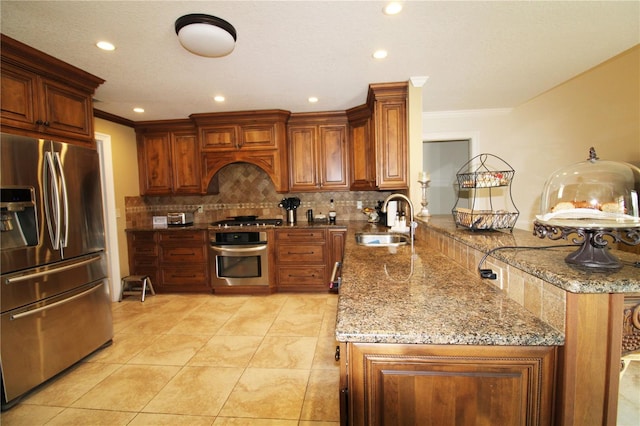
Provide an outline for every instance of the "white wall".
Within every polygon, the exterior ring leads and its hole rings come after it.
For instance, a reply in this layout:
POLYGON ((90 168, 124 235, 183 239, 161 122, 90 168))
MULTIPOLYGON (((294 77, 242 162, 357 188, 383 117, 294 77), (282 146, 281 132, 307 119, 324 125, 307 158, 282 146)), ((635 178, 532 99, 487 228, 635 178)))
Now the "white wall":
MULTIPOLYGON (((640 44, 633 48, 511 110, 461 111, 423 114, 423 139, 427 140, 438 134, 474 134, 478 150, 496 155, 507 161, 516 171, 513 186, 514 201, 521 214, 515 227, 531 231, 535 215, 539 213, 540 197, 546 179, 557 169, 587 159, 589 148, 595 146, 599 158, 640 164, 640 44)), ((428 97, 428 83, 424 95, 428 97)))

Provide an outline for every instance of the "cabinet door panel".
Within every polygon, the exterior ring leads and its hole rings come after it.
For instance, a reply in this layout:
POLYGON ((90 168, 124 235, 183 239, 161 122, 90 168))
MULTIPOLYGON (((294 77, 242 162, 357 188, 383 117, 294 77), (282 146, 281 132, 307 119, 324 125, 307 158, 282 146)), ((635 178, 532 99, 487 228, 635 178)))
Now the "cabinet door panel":
POLYGON ((276 147, 276 139, 274 133, 274 126, 270 124, 265 125, 241 125, 241 149, 270 149, 276 147))
POLYGON ((44 101, 44 120, 48 123, 46 131, 63 135, 70 133, 71 135, 78 134, 93 138, 92 117, 92 108, 91 99, 86 94, 61 85, 55 82, 46 79, 42 82, 44 101))
POLYGON ((141 195, 160 194, 169 194, 172 190, 172 180, 170 156, 170 144, 168 132, 158 134, 146 134, 139 139, 138 144, 139 174, 141 195))
POLYGON ((201 192, 200 154, 198 145, 196 135, 191 133, 174 133, 172 136, 172 145, 173 153, 172 158, 174 182, 174 193, 197 193, 201 192))
POLYGON ((318 181, 316 164, 317 162, 317 155, 315 142, 317 137, 316 126, 297 126, 289 129, 290 190, 292 191, 301 190, 318 190, 318 181))
POLYGON ((8 125, 23 125, 34 126, 36 111, 34 110, 36 89, 35 85, 37 81, 36 75, 13 67, 4 63, 2 65, 0 98, 3 124, 8 125))
POLYGON ((350 387, 353 421, 357 425, 456 425, 461 424, 490 425, 551 425, 556 349, 552 347, 504 347, 373 344, 351 344, 348 354, 351 372, 350 387))
POLYGON ((201 139, 202 149, 206 151, 209 150, 229 150, 236 149, 238 145, 238 130, 237 126, 231 125, 222 125, 220 126, 209 126, 201 129, 201 139))
POLYGON ((350 190, 372 190, 376 189, 375 174, 375 145, 371 130, 371 119, 365 119, 350 123, 350 169, 351 181, 350 190))
POLYGON ((382 190, 387 189, 401 189, 407 187, 407 180, 406 176, 407 164, 407 150, 406 145, 407 135, 406 106, 404 101, 393 102, 389 101, 378 102, 376 106, 377 134, 378 139, 377 143, 378 177, 378 188, 382 190))
POLYGON ((321 186, 325 189, 348 189, 347 166, 348 162, 346 140, 346 125, 340 126, 319 126, 319 147, 321 151, 319 158, 320 162, 321 186))

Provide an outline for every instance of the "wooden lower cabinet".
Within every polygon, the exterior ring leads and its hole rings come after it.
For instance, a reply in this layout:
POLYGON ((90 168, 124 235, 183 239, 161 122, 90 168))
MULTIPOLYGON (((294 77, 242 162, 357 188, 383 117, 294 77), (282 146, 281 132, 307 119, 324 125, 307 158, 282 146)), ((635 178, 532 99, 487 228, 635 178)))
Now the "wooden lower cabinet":
POLYGON ((327 292, 331 273, 337 256, 341 259, 344 248, 344 236, 346 232, 346 228, 327 229, 323 228, 276 229, 275 248, 276 279, 278 291, 294 291, 327 292))
POLYGON ((528 346, 475 346, 347 343, 341 345, 341 423, 353 425, 488 425, 550 425, 553 421, 553 393, 555 379, 556 347, 528 346))
POLYGON ((128 232, 129 266, 131 274, 142 274, 150 276, 155 290, 160 293, 179 292, 204 292, 208 293, 212 292, 209 278, 208 253, 208 238, 206 230, 180 230, 168 231, 136 231, 128 232))

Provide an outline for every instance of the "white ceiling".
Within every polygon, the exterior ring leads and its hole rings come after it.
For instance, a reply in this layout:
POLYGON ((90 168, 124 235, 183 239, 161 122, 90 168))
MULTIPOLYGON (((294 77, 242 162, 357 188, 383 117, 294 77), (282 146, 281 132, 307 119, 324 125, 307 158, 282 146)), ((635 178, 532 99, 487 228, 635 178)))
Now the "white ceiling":
POLYGON ((414 76, 429 76, 423 88, 423 111, 442 111, 514 107, 639 43, 640 39, 640 1, 470 1, 405 1, 402 13, 388 17, 381 12, 385 2, 365 1, 1 1, 1 31, 5 34, 107 80, 96 92, 96 108, 133 121, 189 117, 190 113, 278 108, 296 112, 341 110, 364 103, 368 83, 405 81, 414 76), (183 50, 174 32, 174 20, 187 13, 208 13, 232 22, 238 33, 237 47, 228 57, 202 58, 183 50), (93 45, 103 38, 117 45, 115 52, 103 52, 93 45), (370 55, 379 47, 389 50, 388 59, 376 61, 370 55), (228 100, 222 105, 212 100, 219 93, 228 100), (306 102, 309 95, 319 97, 317 105, 306 102), (131 112, 134 106, 144 107, 144 115, 131 112))

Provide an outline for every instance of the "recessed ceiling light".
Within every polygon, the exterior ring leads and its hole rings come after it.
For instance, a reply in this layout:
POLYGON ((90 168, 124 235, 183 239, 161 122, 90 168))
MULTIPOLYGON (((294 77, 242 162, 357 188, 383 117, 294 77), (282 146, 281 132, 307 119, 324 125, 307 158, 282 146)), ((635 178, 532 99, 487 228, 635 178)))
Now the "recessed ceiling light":
POLYGON ((318 102, 318 98, 313 96, 308 98, 308 102, 312 103, 316 103, 318 102))
POLYGON ((225 97, 221 95, 216 95, 218 96, 214 96, 214 101, 219 102, 223 102, 225 101, 225 97))
POLYGON ((391 2, 384 7, 383 12, 388 15, 394 15, 399 13, 402 9, 402 4, 398 2, 391 2))
POLYGON ((386 58, 388 54, 386 50, 381 49, 376 51, 375 51, 372 56, 376 59, 382 59, 386 58))
POLYGON ((111 43, 106 41, 100 41, 96 43, 96 46, 101 49, 107 51, 111 51, 115 50, 115 46, 111 43))
POLYGON ((142 108, 140 107, 137 107, 133 108, 133 111, 137 113, 143 113, 146 111, 142 108))

